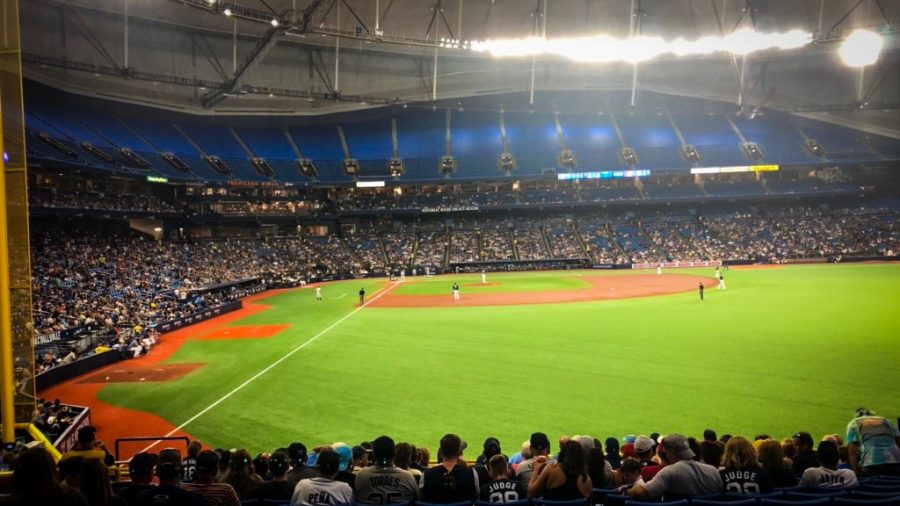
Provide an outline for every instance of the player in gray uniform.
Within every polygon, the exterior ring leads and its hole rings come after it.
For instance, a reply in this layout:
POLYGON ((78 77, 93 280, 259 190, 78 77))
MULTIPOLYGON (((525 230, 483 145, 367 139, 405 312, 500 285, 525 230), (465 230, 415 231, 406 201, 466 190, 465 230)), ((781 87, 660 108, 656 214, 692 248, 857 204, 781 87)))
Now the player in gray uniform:
POLYGON ((388 436, 382 436, 372 441, 375 466, 364 468, 357 473, 354 488, 356 501, 360 503, 377 504, 400 503, 413 502, 417 500, 418 492, 418 485, 414 476, 408 471, 399 468, 394 465, 395 445, 394 441, 388 436))

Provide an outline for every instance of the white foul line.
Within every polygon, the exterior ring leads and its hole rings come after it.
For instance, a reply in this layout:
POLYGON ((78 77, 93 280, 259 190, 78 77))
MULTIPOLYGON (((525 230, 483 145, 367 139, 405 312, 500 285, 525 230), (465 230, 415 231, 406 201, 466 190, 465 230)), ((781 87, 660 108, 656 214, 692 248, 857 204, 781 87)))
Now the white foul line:
MULTIPOLYGON (((165 435, 164 437, 169 437, 181 430, 236 393, 269 371, 294 354, 313 342, 326 333, 351 317, 373 302, 381 297, 398 285, 393 284, 375 293, 362 305, 330 325, 274 362, 257 373, 211 404, 165 435)), ((159 440, 140 451, 147 452, 158 444, 163 440, 159 440)))

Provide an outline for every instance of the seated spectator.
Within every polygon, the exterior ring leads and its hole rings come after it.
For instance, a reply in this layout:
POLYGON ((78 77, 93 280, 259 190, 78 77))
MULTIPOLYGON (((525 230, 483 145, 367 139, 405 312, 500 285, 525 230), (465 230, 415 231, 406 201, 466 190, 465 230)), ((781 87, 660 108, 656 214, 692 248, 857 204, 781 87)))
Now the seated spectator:
POLYGON ((341 458, 332 450, 324 450, 317 456, 318 476, 301 480, 296 487, 290 502, 290 506, 333 506, 352 503, 354 499, 353 491, 349 485, 334 479, 338 472, 341 458))
POLYGON ((143 452, 135 455, 131 458, 128 467, 130 482, 118 482, 113 485, 113 489, 119 497, 123 498, 129 505, 139 493, 147 489, 156 486, 152 484, 153 475, 153 471, 157 461, 157 455, 150 453, 143 452))
POLYGON ((774 488, 792 487, 797 484, 797 480, 791 469, 791 461, 785 457, 783 451, 781 443, 775 440, 770 439, 762 442, 759 447, 758 452, 758 459, 763 468, 770 474, 774 488))
POLYGON ((229 463, 229 469, 223 482, 232 486, 237 493, 241 500, 252 498, 257 489, 262 483, 262 479, 254 473, 251 458, 249 454, 246 450, 240 449, 232 453, 229 463))
POLYGON ((591 479, 586 472, 584 452, 582 445, 575 441, 567 441, 561 448, 558 463, 550 461, 547 457, 540 457, 535 460, 535 467, 528 488, 528 498, 534 498, 540 497, 546 500, 571 500, 590 497, 593 488, 591 479))
POLYGON ((64 461, 70 458, 77 457, 98 459, 108 466, 114 466, 115 460, 102 441, 96 440, 96 429, 92 426, 86 426, 79 429, 77 436, 77 443, 73 450, 68 451, 62 455, 60 462, 64 461))
POLYGON ((628 490, 636 486, 644 486, 645 483, 641 476, 642 463, 634 458, 627 458, 622 461, 622 465, 620 469, 623 484, 619 486, 620 493, 624 493, 628 490))
MULTIPOLYGON (((343 443, 336 443, 331 448, 340 456, 340 462, 339 473, 336 475, 335 480, 345 482, 352 488, 354 488, 356 480, 356 474, 350 471, 353 458, 353 451, 349 446, 343 443)), ((321 451, 319 448, 317 451, 321 451)))
POLYGON ((406 470, 410 472, 416 480, 416 484, 420 484, 423 473, 419 469, 412 467, 413 463, 413 458, 416 453, 415 447, 414 447, 408 443, 403 442, 396 444, 395 453, 395 464, 398 468, 406 470))
POLYGON ((801 486, 809 488, 844 488, 857 486, 858 482, 855 474, 851 470, 845 469, 838 469, 839 453, 837 446, 833 441, 823 441, 819 443, 817 453, 818 461, 822 464, 818 467, 805 469, 800 481, 801 486))
POLYGON ((499 441, 495 437, 490 437, 485 440, 483 447, 483 453, 477 457, 474 469, 478 475, 479 480, 479 484, 484 484, 491 481, 487 464, 492 457, 496 455, 502 454, 499 441))
POLYGON ((529 446, 531 453, 531 458, 525 460, 519 464, 516 470, 516 480, 527 490, 532 476, 534 463, 536 459, 542 456, 549 457, 550 451, 550 443, 548 437, 543 432, 536 432, 531 435, 529 442, 529 446))
POLYGON ((126 506, 127 503, 121 498, 114 495, 111 487, 108 469, 100 459, 90 458, 81 459, 80 465, 78 466, 76 480, 78 489, 80 490, 91 506, 126 506))
POLYGON ((755 449, 750 441, 741 436, 735 436, 726 444, 723 458, 722 467, 719 471, 723 481, 725 492, 743 495, 767 493, 773 491, 773 486, 771 478, 766 470, 760 466, 755 449))
POLYGON ((588 475, 591 479, 594 488, 610 488, 618 484, 615 473, 609 463, 606 459, 601 446, 594 444, 591 448, 587 449, 585 455, 586 467, 588 475))
POLYGON ((317 476, 316 470, 306 466, 308 457, 307 454, 307 449, 303 443, 295 442, 288 447, 288 453, 291 463, 292 468, 287 478, 292 487, 296 487, 297 483, 303 479, 312 478, 317 476))
POLYGON ((711 465, 718 468, 720 466, 725 445, 715 440, 711 441, 705 440, 699 443, 701 462, 711 465))
POLYGON ((215 477, 218 471, 220 457, 216 452, 207 450, 199 453, 195 460, 196 470, 193 483, 186 483, 181 486, 184 490, 198 494, 205 498, 209 506, 240 506, 241 502, 234 488, 229 483, 215 483, 215 477))
POLYGON ((88 506, 87 501, 80 491, 60 483, 56 466, 50 453, 42 447, 28 449, 16 458, 12 481, 12 494, 3 502, 4 506, 37 506, 42 505, 75 506, 88 506))
POLYGON ((458 435, 448 434, 441 439, 439 453, 440 463, 424 472, 423 477, 422 497, 426 502, 445 503, 450 503, 474 500, 479 491, 477 484, 477 475, 461 461, 463 444, 458 435))
POLYGON ((357 474, 354 489, 356 500, 361 503, 380 504, 387 504, 393 502, 413 502, 417 499, 418 491, 418 485, 412 474, 394 465, 395 449, 394 441, 389 436, 381 436, 373 441, 373 454, 375 465, 363 469, 357 474))
POLYGON ((258 499, 277 501, 290 501, 294 488, 287 479, 287 474, 290 469, 290 459, 288 455, 285 451, 276 451, 271 456, 269 460, 269 468, 273 480, 264 482, 257 490, 255 496, 258 499))
POLYGON ((188 454, 182 463, 182 470, 183 474, 181 479, 182 483, 190 483, 194 481, 194 476, 196 472, 196 461, 197 457, 202 450, 202 444, 198 441, 195 440, 190 442, 188 449, 188 454))
POLYGON ((510 479, 510 469, 509 464, 505 456, 501 454, 496 454, 489 459, 487 466, 488 472, 491 480, 485 484, 481 486, 478 499, 483 502, 498 503, 506 503, 519 501, 527 498, 527 492, 518 481, 510 479))
POLYGON ((670 500, 693 496, 719 493, 723 490, 722 481, 717 469, 709 465, 692 460, 695 456, 685 437, 679 434, 673 434, 664 438, 661 445, 665 449, 666 457, 671 464, 659 471, 654 478, 642 486, 636 486, 627 491, 627 495, 641 499, 662 497, 666 500, 670 500))
POLYGON ((156 474, 159 480, 158 487, 149 488, 137 494, 130 506, 204 506, 208 503, 202 496, 184 490, 180 487, 181 467, 182 458, 179 451, 174 449, 165 449, 159 453, 156 469, 156 474))
POLYGON ((810 434, 806 432, 798 432, 792 438, 792 443, 795 450, 795 454, 792 458, 792 468, 795 475, 802 475, 805 470, 809 468, 820 466, 814 446, 814 442, 810 434))

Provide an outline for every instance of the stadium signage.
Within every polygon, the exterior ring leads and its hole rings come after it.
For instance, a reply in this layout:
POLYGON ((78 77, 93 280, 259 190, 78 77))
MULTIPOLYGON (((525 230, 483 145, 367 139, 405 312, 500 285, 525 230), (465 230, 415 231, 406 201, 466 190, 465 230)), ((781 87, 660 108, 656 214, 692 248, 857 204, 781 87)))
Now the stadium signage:
POLYGON ((356 188, 368 188, 385 187, 385 181, 356 181, 356 188))
POLYGON ((455 205, 451 206, 442 206, 424 207, 420 209, 421 213, 433 213, 456 212, 478 211, 479 207, 476 205, 455 205))
POLYGON ((66 329, 61 331, 48 333, 39 335, 34 338, 34 346, 50 344, 60 341, 71 340, 77 337, 88 330, 88 326, 82 324, 82 326, 66 329))
POLYGON ((753 166, 737 166, 715 167, 707 167, 691 168, 691 174, 705 174, 728 173, 764 172, 769 172, 778 171, 781 167, 778 165, 755 165, 753 166))
POLYGON ((621 178, 644 177, 650 175, 650 170, 630 170, 608 171, 579 172, 569 173, 561 173, 557 174, 557 179, 561 181, 572 180, 601 179, 616 179, 621 178))
POLYGON ((237 310, 242 308, 242 302, 237 300, 197 312, 187 316, 160 323, 156 328, 161 333, 169 332, 192 324, 201 322, 217 316, 237 310))
POLYGON ((152 183, 168 183, 169 179, 165 177, 156 176, 152 176, 148 175, 147 177, 146 175, 146 181, 152 183))

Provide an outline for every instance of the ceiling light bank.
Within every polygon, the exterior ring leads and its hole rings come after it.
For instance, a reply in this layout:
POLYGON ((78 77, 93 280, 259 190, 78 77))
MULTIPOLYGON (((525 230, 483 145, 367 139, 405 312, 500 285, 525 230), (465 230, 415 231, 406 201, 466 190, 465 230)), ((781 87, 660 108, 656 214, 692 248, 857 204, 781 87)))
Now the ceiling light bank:
POLYGON ((681 38, 669 41, 659 37, 640 36, 622 39, 604 35, 572 38, 546 39, 535 37, 516 39, 499 39, 471 42, 471 49, 480 52, 486 52, 495 57, 516 57, 550 55, 562 56, 575 61, 593 63, 607 63, 618 62, 635 63, 647 61, 668 54, 681 57, 707 55, 717 53, 729 53, 739 55, 746 55, 771 49, 789 50, 799 48, 811 43, 813 34, 799 30, 793 30, 782 33, 763 33, 748 29, 743 29, 724 36, 711 36, 689 41, 681 38))

